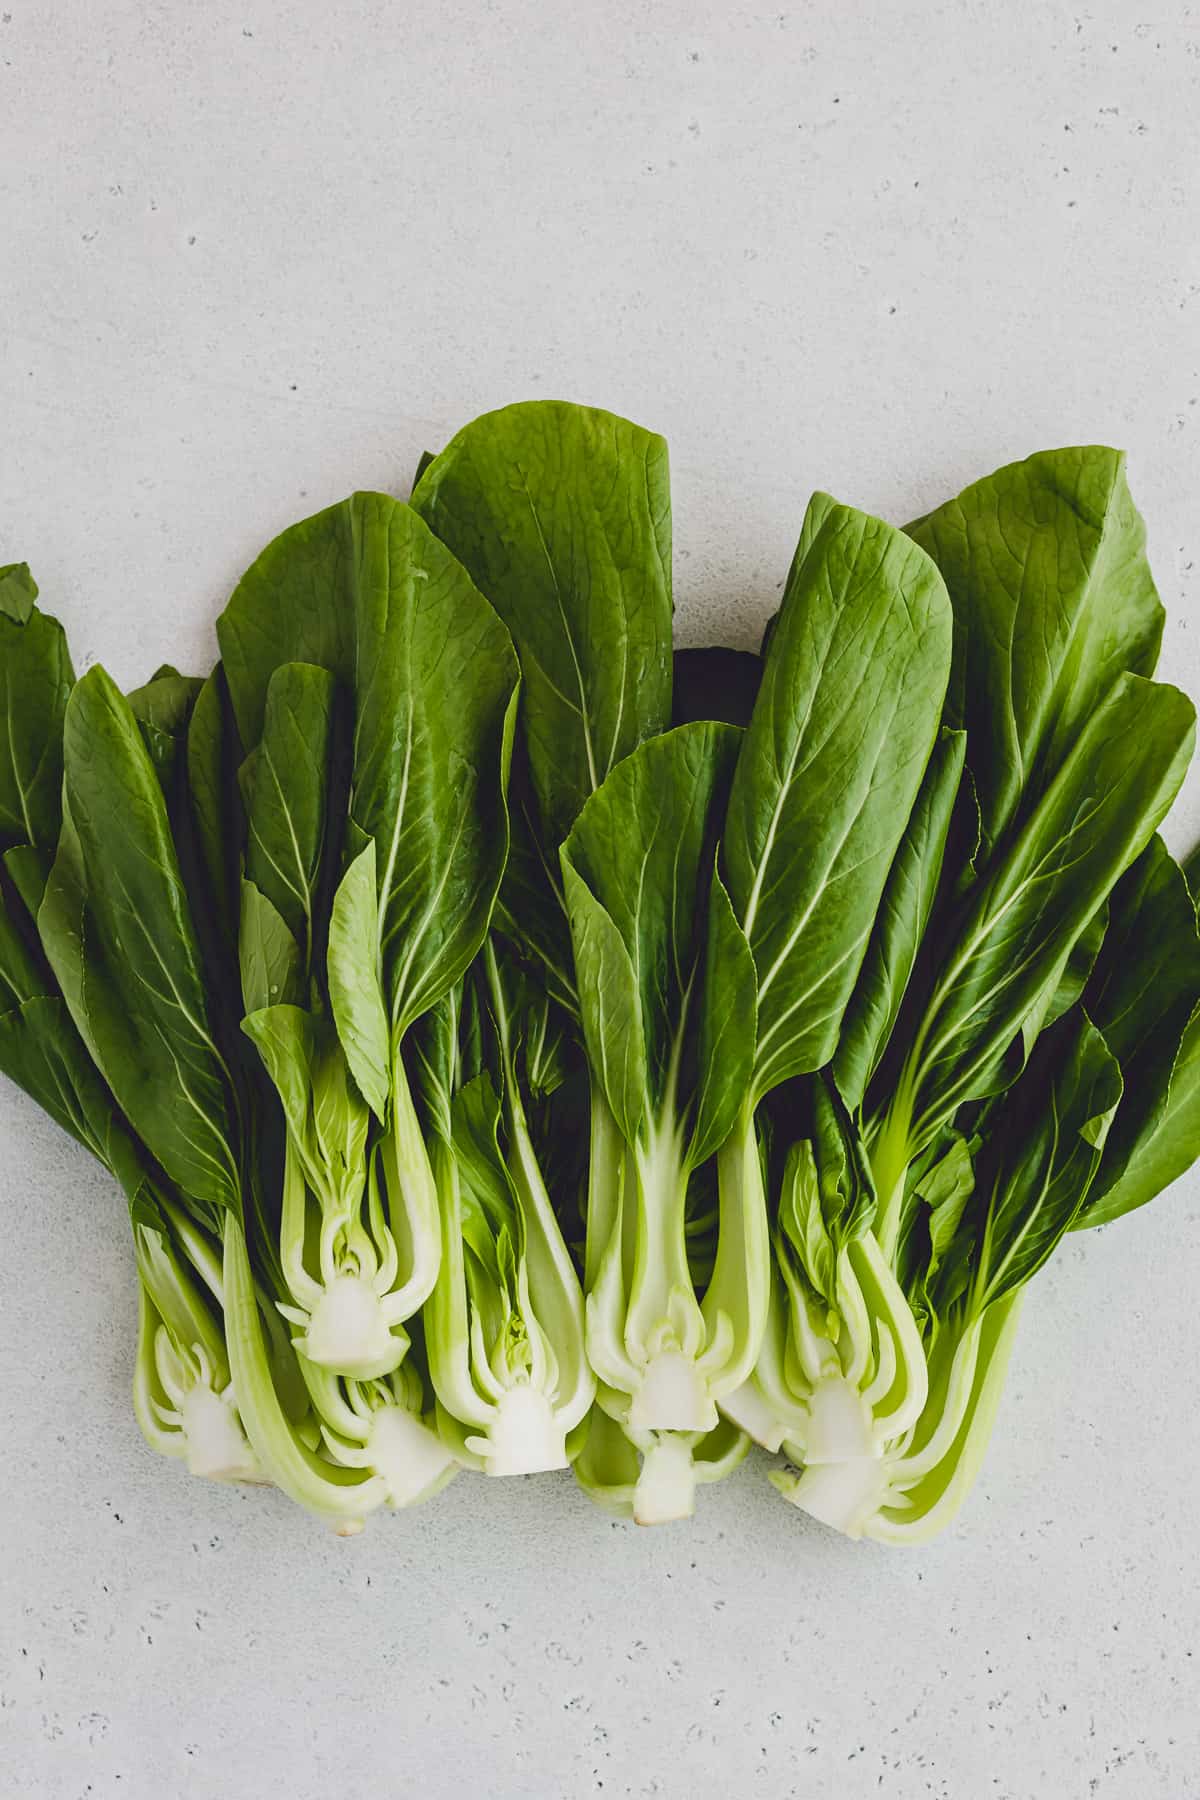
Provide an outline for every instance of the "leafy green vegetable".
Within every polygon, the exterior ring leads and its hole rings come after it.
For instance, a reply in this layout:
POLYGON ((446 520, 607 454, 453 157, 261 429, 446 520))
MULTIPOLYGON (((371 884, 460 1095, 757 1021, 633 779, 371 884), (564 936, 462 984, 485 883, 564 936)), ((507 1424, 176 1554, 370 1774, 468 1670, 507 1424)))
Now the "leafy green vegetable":
POLYGON ((1103 446, 1047 451, 998 470, 907 529, 942 569, 955 610, 957 671, 948 710, 950 723, 967 729, 985 844, 995 844, 1022 809, 1034 805, 1078 733, 1122 672, 1152 676, 1162 635, 1163 612, 1145 556, 1145 530, 1126 485, 1123 455, 1103 446))
MULTIPOLYGON (((10 841, 0 882, 0 1065, 115 1176, 128 1200, 139 1275, 139 1332, 133 1391, 135 1411, 148 1441, 167 1455, 186 1458, 192 1472, 222 1479, 256 1479, 259 1470, 239 1420, 225 1352, 220 1304, 219 1253, 182 1209, 149 1151, 136 1137, 83 1043, 34 927, 62 822, 63 727, 73 678, 61 628, 31 605, 37 586, 27 581, 30 602, 14 632, 0 622, 0 674, 9 726, 0 755, 0 789, 21 799, 7 826, 10 841), (52 784, 44 775, 51 768, 58 772, 52 784)), ((164 697, 161 686, 139 697, 147 723, 164 697)))
MULTIPOLYGON (((466 428, 424 469, 412 502, 466 565, 509 625, 521 661, 524 695, 510 793, 513 838, 495 922, 546 994, 547 1013, 570 1043, 569 1057, 582 1055, 579 997, 559 859, 559 845, 584 804, 621 760, 669 722, 671 692, 670 528, 665 446, 660 439, 611 415, 558 403, 537 403, 486 415, 466 428)), ((590 1290, 610 1224, 609 1184, 602 1178, 610 1115, 603 1095, 593 1083, 590 1117, 571 1122, 594 1145, 586 1213, 585 1284, 590 1290)), ((559 1222, 579 1206, 572 1159, 555 1158, 551 1134, 541 1133, 525 1176, 510 1185, 536 1192, 544 1183, 559 1222)), ((563 1275, 552 1303, 555 1362, 565 1372, 583 1363, 581 1304, 563 1275)), ((509 1118, 509 1142, 530 1149, 516 1114, 534 1099, 519 1067, 492 1071, 509 1118)), ((451 1268, 458 1271, 462 1181, 455 1187, 443 1157, 443 1219, 451 1268)), ((434 1308, 441 1320, 463 1319, 462 1306, 477 1303, 464 1289, 468 1258, 454 1296, 441 1283, 434 1308)), ((445 1403, 454 1411, 474 1407, 460 1366, 445 1403)), ((483 1382, 481 1357, 475 1353, 475 1388, 483 1382)), ((555 1249, 553 1266, 562 1271, 565 1252, 555 1249)), ((451 1371, 445 1348, 434 1364, 451 1371)))
POLYGON ((559 1031, 550 1002, 489 941, 473 984, 442 1002, 426 1036, 423 1073, 443 1215, 443 1262, 425 1313, 427 1351, 443 1430, 463 1460, 495 1476, 567 1467, 577 1429, 592 1403, 596 1384, 585 1353, 583 1295, 555 1214, 530 1114, 552 1101, 564 1078, 559 1031))
POLYGON ((910 530, 943 568, 955 613, 955 661, 943 733, 895 859, 831 1067, 856 1116, 839 1124, 844 1159, 865 1155, 865 1186, 827 1182, 838 1155, 817 1117, 786 1163, 775 1250, 780 1277, 763 1355, 751 1386, 727 1405, 732 1417, 803 1468, 777 1482, 789 1498, 829 1523, 894 1542, 920 1541, 949 1520, 970 1485, 991 1428, 1021 1293, 1068 1229, 1139 1205, 1200 1149, 1200 1110, 1190 1104, 1187 1033, 1200 993, 1194 908, 1156 833, 1193 751, 1194 710, 1181 693, 1150 680, 1162 624, 1120 458, 1107 451, 1065 451, 1002 470, 910 530))
POLYGON ((401 1047, 411 1026, 460 978, 482 940, 505 861, 505 792, 517 671, 507 632, 467 576, 410 509, 380 495, 359 495, 276 539, 240 584, 218 627, 233 704, 252 749, 243 778, 249 818, 245 876, 261 897, 243 909, 251 971, 268 962, 280 993, 295 985, 286 946, 263 901, 292 933, 309 1002, 301 1009, 279 1002, 249 1014, 245 1024, 279 1093, 287 1124, 287 1161, 280 1255, 305 1356, 321 1368, 365 1381, 397 1369, 410 1342, 402 1326, 431 1291, 440 1254, 436 1190, 408 1087, 401 1047), (344 690, 353 721, 346 789, 340 786, 335 749, 338 693, 344 690), (325 659, 322 665, 285 660, 294 650, 325 659), (320 1246, 319 1269, 308 1267, 314 1229, 320 1246))
POLYGON ((434 1289, 442 1252, 437 1186, 410 1089, 405 1057, 411 1031, 459 982, 482 943, 506 859, 506 794, 518 669, 506 629, 459 565, 410 509, 379 495, 361 495, 282 535, 244 577, 219 626, 233 702, 245 733, 261 728, 242 775, 248 818, 242 929, 245 998, 269 999, 244 1019, 283 1107, 286 1136, 278 1256, 287 1292, 279 1307, 298 1332, 295 1343, 331 1457, 383 1481, 392 1505, 424 1497, 452 1475, 458 1460, 429 1436, 422 1379, 405 1325, 434 1289), (293 650, 325 663, 286 661, 293 650), (343 753, 341 714, 351 723, 343 753))
POLYGON ((1181 872, 1157 836, 1113 892, 1109 924, 1083 1001, 1121 1067, 1126 1089, 1085 1206, 1074 1222, 1078 1227, 1103 1224, 1147 1203, 1192 1165, 1200 1151, 1200 949, 1195 910, 1181 872))
POLYGON ((415 508, 456 555, 495 605, 518 645, 526 691, 524 734, 538 815, 547 841, 558 846, 584 802, 616 764, 649 733, 667 723, 670 701, 671 530, 666 447, 662 439, 603 411, 535 401, 486 415, 459 433, 423 473, 412 498, 415 508))
POLYGON ((159 779, 131 708, 105 672, 97 666, 75 684, 64 717, 64 813, 61 840, 39 914, 40 938, 80 1034, 132 1125, 172 1181, 207 1208, 210 1222, 242 1202, 230 1071, 213 1036, 198 944, 159 779), (165 1063, 175 1072, 170 1084, 155 1078, 165 1063))
POLYGON ((760 654, 672 648, 668 458, 661 438, 596 409, 540 401, 484 415, 419 464, 411 504, 363 492, 281 533, 240 580, 217 626, 222 659, 204 680, 165 664, 127 695, 98 667, 79 680, 26 564, 0 570, 0 1067, 114 1175, 128 1207, 139 1290, 133 1408, 148 1444, 208 1478, 271 1482, 340 1532, 438 1493, 462 1468, 497 1476, 567 1468, 605 1509, 645 1524, 679 1519, 757 1443, 789 1459, 770 1479, 791 1502, 850 1535, 917 1544, 953 1519, 985 1455, 1026 1290, 1068 1232, 1113 1221, 1149 1202, 1200 1155, 1200 944, 1192 860, 1181 871, 1157 835, 1193 752, 1192 704, 1153 676, 1164 621, 1119 453, 1096 446, 1045 452, 995 472, 903 532, 817 493, 760 654))
MULTIPOLYGON (((744 1103, 753 1055, 753 972, 744 940, 728 938, 734 955, 705 959, 711 893, 724 894, 713 861, 740 740, 735 728, 699 722, 652 740, 619 765, 582 810, 562 853, 585 1036, 593 1081, 620 1138, 630 1199, 614 1193, 599 1267, 589 1289, 589 1357, 606 1389, 607 1410, 636 1430, 706 1432, 718 1424, 715 1400, 750 1374, 761 1330, 757 1317, 766 1280, 766 1218, 739 1220, 728 1182, 721 1235, 741 1229, 747 1253, 711 1282, 703 1305, 695 1296, 688 1266, 685 1219, 689 1175, 726 1142, 744 1103), (749 1005, 750 1032, 728 1033, 719 1063, 712 1052, 723 1013, 749 1005)), ((592 1208, 607 1197, 593 1191, 592 1208)), ((588 1218, 593 1239, 600 1220, 588 1218)))
POLYGON ((945 591, 934 566, 902 534, 821 494, 810 505, 734 782, 723 846, 730 896, 756 961, 758 998, 757 1091, 763 1094, 789 1076, 818 1069, 832 1056, 895 852, 935 742, 950 659, 950 618, 945 591))

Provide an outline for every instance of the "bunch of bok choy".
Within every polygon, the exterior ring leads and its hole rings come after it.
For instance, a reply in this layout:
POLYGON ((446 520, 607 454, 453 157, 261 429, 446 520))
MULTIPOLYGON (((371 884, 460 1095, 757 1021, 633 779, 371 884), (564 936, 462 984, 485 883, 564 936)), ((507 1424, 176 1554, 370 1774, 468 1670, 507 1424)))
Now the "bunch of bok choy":
POLYGON ((1161 1193, 1200 1155, 1200 936, 1188 883, 1158 834, 1193 752, 1193 706, 1154 676, 1164 621, 1120 454, 1098 447, 1046 452, 994 473, 904 530, 817 493, 761 653, 674 650, 670 499, 664 441, 597 409, 536 401, 482 416, 422 463, 410 502, 362 492, 282 532, 242 577, 216 625, 220 659, 203 679, 165 667, 127 694, 98 666, 80 678, 24 564, 0 570, 0 1067, 113 1173, 128 1206, 137 1295, 134 1412, 149 1444, 210 1478, 270 1483, 345 1534, 376 1510, 429 1499, 461 1470, 496 1477, 568 1469, 598 1504, 645 1524, 677 1519, 757 1445, 786 1458, 770 1479, 798 1508, 852 1536, 918 1543, 948 1523, 971 1486, 995 1420, 1025 1290, 1067 1232, 1117 1219, 1161 1193))

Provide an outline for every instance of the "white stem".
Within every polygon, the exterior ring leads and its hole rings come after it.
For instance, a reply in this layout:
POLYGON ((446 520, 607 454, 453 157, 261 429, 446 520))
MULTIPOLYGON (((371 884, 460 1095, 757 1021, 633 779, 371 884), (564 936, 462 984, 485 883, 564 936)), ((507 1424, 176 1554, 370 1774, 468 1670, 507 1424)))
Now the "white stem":
POLYGON ((308 1312, 318 1303, 322 1286, 306 1269, 303 1258, 306 1229, 307 1187, 303 1165, 295 1147, 289 1130, 285 1154, 282 1189, 280 1233, 281 1262, 288 1289, 297 1306, 308 1312))
POLYGON ((521 1384, 506 1390, 498 1404, 486 1435, 466 1438, 466 1447, 482 1458, 485 1473, 496 1477, 529 1474, 568 1467, 564 1427, 545 1392, 532 1385, 521 1384))
POLYGON ((840 1375, 830 1375, 815 1384, 808 1399, 807 1418, 799 1453, 805 1465, 831 1464, 863 1458, 878 1458, 880 1454, 872 1414, 864 1396, 854 1384, 840 1375))
POLYGON ((765 1397, 756 1375, 751 1377, 732 1393, 724 1396, 720 1404, 721 1413, 760 1446, 773 1454, 778 1453, 789 1427, 765 1397))
POLYGON ((635 1430, 706 1432, 717 1424, 718 1414, 703 1376, 693 1359, 678 1349, 669 1348, 660 1351, 649 1360, 630 1403, 629 1426, 635 1430))
POLYGON ((374 1413, 365 1446, 367 1466, 385 1482, 388 1505, 399 1509, 419 1502, 441 1489, 460 1466, 437 1435, 417 1415, 398 1405, 379 1407, 374 1413))
POLYGON ((861 1538, 869 1522, 878 1511, 887 1489, 887 1461, 874 1457, 856 1457, 837 1462, 807 1466, 799 1475, 772 1471, 770 1479, 784 1497, 812 1517, 854 1539, 861 1538))
POLYGON ((308 1360, 325 1369, 361 1380, 387 1375, 401 1364, 409 1343, 405 1333, 392 1331, 381 1299, 369 1277, 341 1273, 324 1287, 310 1313, 304 1330, 295 1347, 308 1360))
POLYGON ((633 1496, 633 1516, 638 1525, 654 1525, 690 1518, 694 1512, 695 1484, 696 1479, 691 1444, 685 1440, 668 1436, 657 1439, 644 1453, 640 1472, 633 1496))

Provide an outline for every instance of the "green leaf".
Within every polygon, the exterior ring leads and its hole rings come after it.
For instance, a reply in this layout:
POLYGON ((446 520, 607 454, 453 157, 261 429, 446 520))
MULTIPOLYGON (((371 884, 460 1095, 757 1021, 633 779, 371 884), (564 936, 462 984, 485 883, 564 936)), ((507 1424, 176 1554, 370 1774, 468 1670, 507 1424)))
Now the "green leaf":
POLYGON ((975 1179, 970 1143, 960 1135, 955 1135, 951 1141, 949 1148, 919 1184, 918 1192, 929 1211, 930 1258, 928 1272, 930 1277, 936 1274, 953 1241, 967 1203, 974 1191, 975 1179))
POLYGON ((311 1014, 301 1008, 290 1004, 278 1004, 247 1015, 241 1029, 254 1044, 281 1101, 289 1129, 299 1144, 307 1145, 309 1141, 308 1121, 317 1059, 317 1030, 311 1014))
POLYGON ((237 943, 241 906, 241 858, 239 852, 244 840, 244 822, 237 773, 243 758, 223 670, 219 664, 205 682, 197 698, 188 729, 187 758, 188 787, 204 903, 227 950, 237 943))
POLYGON ((53 850, 47 851, 27 844, 13 847, 3 853, 3 866, 30 920, 35 921, 41 903, 53 858, 53 850))
MULTIPOLYGON (((705 1070, 691 1069, 683 1059, 693 1051, 696 1028, 702 1018, 706 917, 714 854, 741 734, 732 726, 698 722, 653 738, 612 770, 603 787, 586 803, 562 851, 581 1002, 590 1053, 599 1035, 599 1014, 636 1007, 637 1038, 644 1046, 646 1099, 657 1115, 666 1102, 685 1114, 700 1086, 708 1090, 709 1132, 726 1107, 705 1070), (634 989, 608 969, 621 961, 614 944, 594 966, 594 944, 607 942, 613 932, 631 967, 634 989), (578 894, 582 884, 594 904, 589 907, 578 894), (594 916, 598 908, 609 925, 607 933, 594 916), (615 982, 612 994, 603 991, 608 979, 615 982)), ((709 1049, 722 1034, 730 1001, 723 998, 706 1044, 709 1049)), ((732 945, 737 921, 724 920, 725 942, 732 945)))
POLYGON ((0 893, 0 1068, 76 1139, 105 1160, 108 1140, 116 1125, 115 1106, 73 1024, 53 978, 12 917, 0 893))
POLYGON ((31 616, 39 590, 26 562, 0 566, 0 614, 17 625, 24 626, 31 616))
POLYGON ((698 1163, 716 1151, 727 1138, 750 1090, 757 1032, 755 971, 752 954, 718 871, 714 867, 708 906, 708 928, 703 971, 703 997, 697 1053, 698 1082, 691 1154, 698 1163))
POLYGON ((1194 846, 1187 856, 1183 860, 1181 865, 1189 893, 1194 904, 1200 891, 1200 844, 1194 846))
POLYGON ((973 1151, 978 1145, 953 1132, 945 1149, 919 1176, 906 1195, 897 1255, 897 1272, 916 1314, 935 1333, 941 1318, 959 1298, 969 1278, 974 1236, 969 1225, 964 1229, 964 1218, 975 1190, 973 1151))
POLYGON ((365 1162, 371 1116, 356 1084, 352 1081, 347 1059, 326 1020, 319 1023, 315 1032, 316 1054, 312 1064, 311 1093, 312 1116, 320 1167, 327 1170, 342 1191, 349 1182, 356 1200, 360 1197, 365 1175, 365 1162))
POLYGON ((1152 1123, 1122 1131, 1118 1143, 1118 1163, 1124 1158, 1124 1166, 1114 1180, 1095 1195, 1076 1222, 1081 1229, 1106 1224, 1150 1202, 1190 1169, 1200 1154, 1200 1004, 1188 1022, 1172 1068, 1170 1087, 1162 1104, 1154 1108, 1152 1123))
POLYGON ((393 1027, 401 1033, 460 978, 483 942, 505 861, 508 837, 505 797, 519 672, 508 631, 460 566, 411 509, 377 496, 358 496, 371 561, 363 566, 359 594, 357 707, 353 762, 353 819, 376 842, 379 907, 378 950, 393 1027))
POLYGON ((414 1082, 426 1130, 448 1144, 452 1137, 452 1108, 458 1073, 459 1045, 458 1041, 463 997, 461 986, 457 986, 441 998, 421 1019, 410 1040, 414 1082))
POLYGON ((754 955, 758 976, 758 1052, 754 1091, 762 1095, 790 1075, 816 1069, 829 1060, 860 968, 891 864, 935 742, 950 660, 950 613, 941 579, 923 551, 883 523, 818 495, 812 504, 765 664, 763 681, 735 774, 724 838, 729 891, 754 955))
POLYGON ((350 865, 335 895, 330 920, 327 959, 330 998, 337 1030, 351 1071, 365 1100, 381 1121, 386 1115, 391 1086, 391 1063, 388 1024, 380 982, 378 961, 379 921, 376 887, 376 846, 372 840, 350 865))
POLYGON ((0 608, 0 848, 25 842, 52 854, 58 836, 61 808, 63 718, 74 678, 65 636, 59 623, 30 605, 22 611, 11 599, 12 594, 22 591, 10 572, 5 585, 10 594, 10 606, 0 608))
POLYGON ((890 870, 871 935, 869 948, 843 1026, 832 1065, 841 1094, 851 1108, 860 1105, 891 1036, 937 896, 946 842, 964 765, 966 733, 943 731, 935 747, 903 837, 890 870))
POLYGON ((974 1311, 978 1313, 1026 1283, 1043 1265, 1081 1210, 1123 1090, 1120 1069, 1100 1034, 1082 1012, 1048 1034, 1013 1096, 1004 1129, 993 1133, 988 1165, 980 1171, 980 1187, 990 1195, 976 1281, 974 1311))
POLYGON ((980 799, 985 840, 993 845, 1016 818, 1040 797, 1092 712, 1125 670, 1148 677, 1156 665, 1164 614, 1145 558, 1145 529, 1127 490, 1123 454, 1100 445, 1048 451, 998 470, 907 529, 942 569, 954 608, 959 679, 953 686, 950 723, 967 727, 970 763, 980 799))
POLYGON ((239 939, 239 961, 243 1002, 246 1013, 253 1013, 277 1004, 298 1004, 303 1000, 304 990, 299 949, 288 925, 271 903, 251 881, 242 883, 242 909, 239 939))
POLYGON ((179 799, 177 781, 182 757, 185 753, 190 720, 199 694, 204 684, 202 680, 183 676, 173 668, 163 667, 146 684, 127 695, 129 706, 139 723, 148 752, 157 770, 169 811, 173 815, 179 799))
POLYGON ((810 1083, 814 1149, 824 1217, 836 1253, 862 1233, 871 1223, 875 1207, 874 1189, 860 1138, 834 1084, 825 1076, 810 1083))
POLYGON ((632 957, 616 924, 567 857, 565 845, 563 867, 567 912, 572 940, 582 1012, 583 1030, 591 1069, 626 1142, 634 1143, 647 1113, 647 1052, 641 1010, 638 974, 632 957))
POLYGON ((549 994, 569 1014, 577 1017, 579 1008, 558 849, 543 842, 523 750, 518 737, 509 789, 510 849, 495 914, 495 927, 517 946, 537 971, 549 994))
POLYGON ((1200 1154, 1200 941, 1193 904, 1181 871, 1157 836, 1114 891, 1108 931, 1084 1003, 1121 1067, 1126 1089, 1085 1207, 1077 1225, 1102 1224, 1151 1200, 1200 1154))
POLYGON ((73 1027, 67 1007, 60 997, 32 998, 0 1015, 0 1069, 29 1095, 61 1127, 110 1168, 114 1159, 113 1138, 121 1129, 114 1103, 73 1027))
POLYGON ((194 1199, 224 1208, 240 1205, 240 1178, 226 1067, 210 1030, 200 954, 160 785, 132 710, 103 670, 95 667, 74 687, 64 719, 65 809, 60 846, 38 918, 40 935, 79 1032, 132 1125, 174 1182, 194 1199))
POLYGON ((511 1184, 499 1140, 502 1103, 490 1076, 486 1071, 465 1084, 453 1097, 453 1144, 459 1170, 481 1213, 468 1237, 474 1251, 497 1278, 496 1256, 489 1239, 504 1229, 511 1240, 520 1236, 520 1226, 511 1184), (487 1239, 480 1235, 478 1225, 486 1224, 487 1239))
POLYGON ((185 735, 198 697, 205 684, 202 678, 184 676, 172 667, 164 666, 144 685, 129 692, 127 699, 131 710, 140 723, 172 737, 185 735))
POLYGON ((218 622, 217 633, 237 726, 245 746, 255 746, 262 737, 270 678, 283 663, 309 663, 327 669, 341 682, 351 687, 355 672, 355 628, 362 585, 379 579, 387 557, 379 532, 380 506, 396 505, 380 496, 356 495, 285 530, 267 546, 239 582, 218 622))
POLYGON ((507 839, 505 799, 518 670, 509 634, 462 567, 411 508, 381 494, 361 493, 284 533, 265 551, 237 588, 217 627, 241 738, 253 746, 263 735, 270 679, 284 662, 309 662, 323 667, 354 693, 353 828, 376 840, 380 923, 379 953, 393 1026, 402 1032, 460 976, 483 940, 504 863, 507 839))
POLYGON ((795 1253, 809 1284, 831 1309, 837 1307, 836 1257, 825 1219, 816 1161, 811 1140, 802 1137, 791 1146, 786 1160, 779 1197, 779 1225, 795 1253))
POLYGON ((412 503, 440 538, 454 551, 503 618, 517 645, 524 679, 523 722, 543 844, 553 855, 584 802, 622 758, 669 721, 671 680, 671 540, 667 450, 662 439, 609 413, 559 402, 530 402, 485 415, 461 431, 423 474, 412 503))
POLYGON ((1039 1034, 1067 1012, 1083 994, 1105 935, 1108 919, 1108 908, 1105 902, 1085 924, 1081 933, 1052 972, 1041 997, 1035 1003, 1022 1025, 1024 1052, 1028 1057, 1039 1034))
POLYGON ((245 857, 246 874, 286 922, 301 952, 303 967, 310 969, 319 947, 318 901, 327 836, 327 804, 333 755, 334 677, 326 670, 306 664, 287 663, 274 670, 268 685, 262 737, 253 759, 253 777, 246 805, 248 824, 245 857))
POLYGON ((910 1076, 916 1094, 917 1138, 923 1142, 960 1103, 994 1092, 1012 1078, 1001 1067, 1028 1016, 1117 879, 1144 848, 1170 805, 1190 760, 1194 731, 1194 708, 1178 690, 1124 675, 1089 719, 1046 794, 1005 857, 975 892, 959 925, 946 931, 952 949, 919 1033, 910 1076))

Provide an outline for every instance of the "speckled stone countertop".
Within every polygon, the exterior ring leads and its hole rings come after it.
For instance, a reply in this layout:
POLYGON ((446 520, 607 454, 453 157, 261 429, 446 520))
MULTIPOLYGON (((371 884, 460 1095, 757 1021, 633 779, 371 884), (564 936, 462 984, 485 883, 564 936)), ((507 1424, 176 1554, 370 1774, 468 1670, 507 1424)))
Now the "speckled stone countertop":
MULTIPOLYGON (((419 452, 487 406, 550 393, 607 404, 665 432, 672 448, 681 637, 753 643, 773 606, 813 486, 902 521, 999 463, 1048 443, 1123 442, 1170 620, 1162 668, 1200 697, 1200 7, 1191 4, 771 3, 386 4, 4 0, 0 20, 0 561, 27 557, 79 653, 131 684, 163 660, 202 664, 215 614, 242 565, 282 525, 360 485, 403 490, 419 452)), ((135 1322, 131 1256, 116 1191, 7 1085, 0 1089, 0 1512, 0 1792, 14 1800, 334 1800, 662 1796, 666 1800, 1193 1800, 1200 1795, 1200 1307, 1200 1177, 1141 1216, 1066 1247, 1031 1293, 993 1451, 961 1523, 928 1551, 896 1554, 840 1541, 783 1506, 754 1462, 701 1499, 693 1525, 641 1533, 596 1513, 567 1478, 459 1482, 432 1506, 338 1542, 274 1495, 195 1483, 142 1447, 127 1404, 135 1322)), ((1178 846, 1200 828, 1200 775, 1170 828, 1178 846)))

